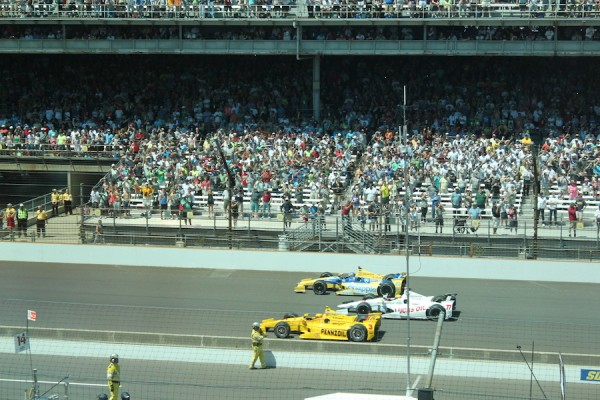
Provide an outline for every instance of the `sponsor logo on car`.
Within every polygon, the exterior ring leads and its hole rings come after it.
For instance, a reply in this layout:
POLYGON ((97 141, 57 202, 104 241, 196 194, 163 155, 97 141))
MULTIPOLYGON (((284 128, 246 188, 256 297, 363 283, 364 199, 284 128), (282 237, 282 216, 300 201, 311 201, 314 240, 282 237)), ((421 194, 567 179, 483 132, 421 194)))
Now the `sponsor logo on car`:
POLYGON ((373 288, 369 286, 362 285, 356 284, 350 284, 347 286, 357 292, 370 293, 373 291, 373 288))
POLYGON ((323 335, 336 336, 340 337, 344 337, 346 336, 346 332, 344 330, 326 329, 322 328, 321 330, 321 334, 323 335))

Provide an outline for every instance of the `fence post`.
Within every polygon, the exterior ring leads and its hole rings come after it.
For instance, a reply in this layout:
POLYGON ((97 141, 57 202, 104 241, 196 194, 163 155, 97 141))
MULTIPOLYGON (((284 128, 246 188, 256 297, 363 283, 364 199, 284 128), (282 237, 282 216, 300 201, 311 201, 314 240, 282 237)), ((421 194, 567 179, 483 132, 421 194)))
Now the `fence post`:
POLYGON ((83 183, 80 183, 80 187, 79 194, 80 201, 79 202, 80 212, 83 213, 83 201, 84 197, 83 190, 83 183))
MULTIPOLYGON (((183 211, 181 211, 177 214, 179 215, 178 222, 179 220, 178 229, 178 235, 181 239, 183 237, 182 230, 182 218, 181 212, 183 211)), ((186 217, 187 219, 187 214, 186 217)))
POLYGON ((146 235, 149 235, 149 227, 150 209, 148 208, 146 208, 145 216, 146 222, 145 227, 146 231, 146 235))

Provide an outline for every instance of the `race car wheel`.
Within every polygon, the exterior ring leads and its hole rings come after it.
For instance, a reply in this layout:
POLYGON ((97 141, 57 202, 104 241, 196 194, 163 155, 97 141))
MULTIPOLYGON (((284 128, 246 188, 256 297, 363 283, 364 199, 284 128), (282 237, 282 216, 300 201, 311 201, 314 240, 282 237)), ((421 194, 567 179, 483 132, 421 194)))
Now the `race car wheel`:
POLYGON ((383 279, 384 280, 390 280, 395 279, 395 274, 390 274, 386 275, 383 279))
POLYGON ((371 311, 371 307, 369 303, 365 302, 362 302, 358 304, 356 308, 358 314, 369 314, 371 311))
POLYGON ((323 278, 329 277, 333 276, 333 274, 329 272, 325 272, 321 274, 320 277, 323 278))
POLYGON ((362 342, 366 341, 367 335, 367 329, 362 325, 357 324, 351 327, 348 333, 349 337, 350 340, 354 342, 362 342))
POLYGON ((434 304, 427 310, 426 314, 428 319, 433 320, 437 320, 440 314, 442 314, 444 319, 445 319, 445 312, 446 314, 444 307, 438 304, 434 304))
POLYGON ((388 281, 389 282, 384 282, 379 285, 378 289, 378 293, 380 296, 384 296, 393 297, 395 296, 396 289, 394 284, 388 281))
POLYGON ((363 298, 363 300, 367 300, 376 298, 377 296, 371 293, 370 294, 366 294, 363 298))
POLYGON ((289 337, 290 331, 290 327, 288 323, 286 322, 279 322, 274 326, 274 331, 275 335, 279 338, 285 338, 289 337))
POLYGON ((433 302, 439 303, 445 300, 446 298, 446 296, 442 295, 437 295, 439 296, 434 296, 432 299, 433 302))
POLYGON ((286 313, 283 317, 283 319, 294 318, 298 317, 298 314, 294 313, 286 313))
POLYGON ((313 285, 313 290, 315 294, 319 295, 323 295, 325 294, 327 290, 327 286, 325 282, 321 281, 316 281, 313 285))

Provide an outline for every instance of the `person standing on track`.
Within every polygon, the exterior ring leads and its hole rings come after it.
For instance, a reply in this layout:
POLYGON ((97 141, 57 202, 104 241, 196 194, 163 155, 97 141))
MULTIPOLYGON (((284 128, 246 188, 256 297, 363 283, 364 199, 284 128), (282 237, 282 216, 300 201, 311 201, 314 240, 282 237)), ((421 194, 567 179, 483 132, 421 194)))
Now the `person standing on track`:
POLYGON ((267 367, 264 360, 263 344, 265 335, 260 327, 260 323, 254 321, 251 335, 253 354, 252 363, 249 365, 249 369, 256 369, 255 364, 258 359, 261 365, 260 369, 266 369, 267 367))
POLYGON ((119 392, 121 376, 120 375, 120 371, 119 358, 117 354, 111 354, 110 358, 110 362, 107 368, 107 373, 108 387, 110 395, 109 400, 119 400, 119 392))

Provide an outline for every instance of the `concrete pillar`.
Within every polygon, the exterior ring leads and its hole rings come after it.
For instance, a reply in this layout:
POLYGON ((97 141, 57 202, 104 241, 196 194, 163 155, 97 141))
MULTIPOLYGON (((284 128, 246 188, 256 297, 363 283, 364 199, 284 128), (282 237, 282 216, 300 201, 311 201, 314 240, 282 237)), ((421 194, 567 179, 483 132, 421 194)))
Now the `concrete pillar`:
POLYGON ((320 55, 313 56, 313 116, 315 120, 319 122, 321 121, 320 108, 320 55))

